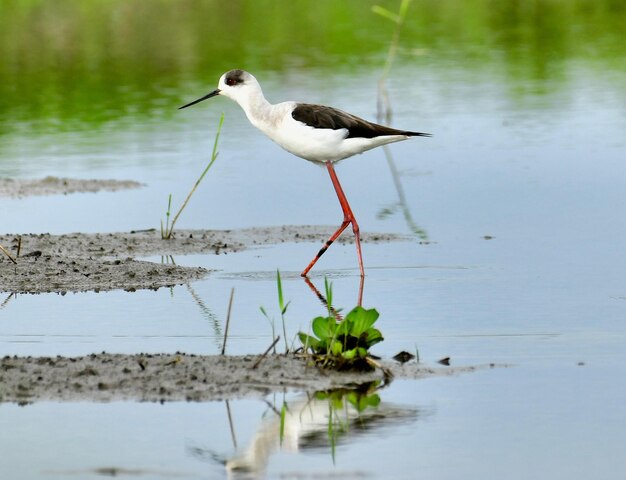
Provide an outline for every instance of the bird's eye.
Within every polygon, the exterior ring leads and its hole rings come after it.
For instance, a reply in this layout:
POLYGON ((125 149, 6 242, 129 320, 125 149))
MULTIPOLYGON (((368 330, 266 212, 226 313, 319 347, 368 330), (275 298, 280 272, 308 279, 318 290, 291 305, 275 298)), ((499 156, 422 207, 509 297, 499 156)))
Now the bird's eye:
POLYGON ((233 86, 237 83, 235 79, 231 77, 226 79, 226 84, 229 86, 233 86))

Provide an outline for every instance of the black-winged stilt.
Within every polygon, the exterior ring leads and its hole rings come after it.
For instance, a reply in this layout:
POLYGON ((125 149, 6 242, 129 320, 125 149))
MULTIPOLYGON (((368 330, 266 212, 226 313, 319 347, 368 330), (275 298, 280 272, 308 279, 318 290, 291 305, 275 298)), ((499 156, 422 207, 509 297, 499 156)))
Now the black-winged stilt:
POLYGON ((185 108, 218 95, 226 96, 239 104, 252 124, 287 151, 301 158, 326 166, 341 206, 344 217, 342 224, 328 240, 301 274, 305 277, 317 261, 350 223, 354 233, 360 271, 360 275, 364 276, 360 239, 359 227, 338 179, 333 166, 336 162, 379 146, 408 139, 413 136, 431 136, 426 133, 400 130, 372 123, 353 115, 331 107, 290 101, 273 105, 267 101, 256 78, 246 71, 235 69, 227 72, 221 76, 217 88, 208 94, 179 108, 185 108))

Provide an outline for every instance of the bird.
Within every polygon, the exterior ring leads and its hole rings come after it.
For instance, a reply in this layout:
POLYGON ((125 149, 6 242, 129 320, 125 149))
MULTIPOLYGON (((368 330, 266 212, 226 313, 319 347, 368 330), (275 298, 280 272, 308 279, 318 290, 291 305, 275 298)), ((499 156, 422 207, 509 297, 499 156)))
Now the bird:
POLYGON ((397 129, 370 122, 347 112, 328 106, 290 101, 273 104, 266 99, 259 83, 253 75, 241 69, 233 69, 225 73, 220 77, 217 88, 205 95, 180 107, 179 110, 189 107, 216 96, 224 96, 236 102, 242 108, 251 124, 284 149, 298 157, 326 167, 343 212, 343 220, 339 228, 330 237, 300 275, 306 277, 318 260, 349 225, 351 225, 355 240, 360 276, 365 277, 360 240, 360 229, 335 171, 334 164, 344 159, 383 145, 419 136, 426 137, 432 136, 427 133, 397 129))

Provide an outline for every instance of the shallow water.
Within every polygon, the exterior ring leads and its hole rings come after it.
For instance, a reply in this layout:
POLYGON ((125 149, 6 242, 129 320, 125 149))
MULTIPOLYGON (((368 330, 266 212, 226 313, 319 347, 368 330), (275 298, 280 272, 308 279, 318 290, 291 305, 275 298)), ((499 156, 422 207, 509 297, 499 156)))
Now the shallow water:
MULTIPOLYGON (((406 200, 404 216, 382 149, 342 162, 337 171, 363 230, 407 233, 422 229, 428 238, 383 245, 364 244, 364 305, 378 309, 385 340, 374 349, 382 357, 416 349, 428 364, 448 355, 456 365, 495 363, 513 366, 451 378, 396 382, 381 392, 381 406, 408 408, 414 414, 347 437, 336 447, 334 464, 330 446, 291 452, 276 450, 268 458, 267 477, 309 474, 383 478, 433 478, 486 477, 619 478, 626 465, 620 448, 626 439, 625 343, 626 281, 623 274, 626 229, 619 212, 626 201, 624 86, 623 8, 611 2, 522 3, 518 11, 491 11, 484 1, 457 13, 450 2, 414 2, 403 36, 403 47, 388 82, 396 125, 435 134, 391 146, 406 200)), ((238 106, 219 98, 182 112, 175 108, 213 88, 221 71, 236 65, 253 70, 270 100, 296 99, 332 104, 368 118, 375 117, 376 86, 391 28, 356 2, 334 11, 331 2, 306 15, 275 12, 276 24, 244 29, 258 13, 252 3, 239 3, 223 26, 211 24, 211 37, 234 38, 235 45, 199 41, 209 34, 189 18, 213 18, 191 1, 175 16, 167 5, 161 13, 140 1, 141 9, 121 16, 131 24, 138 14, 152 27, 168 14, 167 34, 176 39, 165 46, 163 32, 153 35, 96 20, 118 18, 121 1, 78 12, 65 3, 73 13, 63 28, 51 28, 64 10, 11 7, 6 16, 27 33, 40 28, 53 39, 48 50, 0 35, 4 58, 15 59, 16 45, 32 53, 21 62, 8 62, 1 68, 0 175, 11 177, 58 176, 131 179, 147 184, 143 189, 121 192, 2 200, 2 232, 103 232, 158 227, 171 192, 178 206, 208 160, 220 111, 226 112, 218 159, 180 219, 180 228, 230 228, 290 224, 332 224, 341 218, 326 171, 286 154, 250 126, 238 106), (81 20, 123 31, 133 48, 103 52, 98 41, 76 27, 81 20), (85 50, 66 50, 63 31, 77 36, 85 50), (274 42, 254 42, 275 27, 274 42), (326 14, 335 16, 323 34, 318 31, 326 14), (62 71, 76 78, 66 89, 62 71), (308 38, 328 39, 312 47, 308 38)), ((258 309, 262 304, 276 319, 275 328, 282 331, 276 302, 275 270, 280 268, 286 298, 291 301, 286 317, 289 338, 325 310, 298 274, 320 246, 306 243, 269 246, 228 255, 175 257, 176 263, 216 270, 201 282, 157 291, 8 297, 0 310, 0 352, 4 355, 79 355, 98 351, 218 353, 231 289, 236 288, 228 353, 261 353, 271 341, 271 326, 258 309)), ((97 477, 97 468, 137 469, 127 476, 211 478, 224 475, 224 467, 206 452, 228 459, 246 450, 270 413, 265 402, 231 401, 238 449, 233 444, 224 404, 54 404, 0 405, 0 470, 8 479, 97 477)), ((322 291, 324 275, 333 281, 335 304, 349 310, 357 301, 359 279, 353 245, 333 245, 314 270, 313 283, 322 291)), ((282 396, 268 399, 280 408, 282 396)))

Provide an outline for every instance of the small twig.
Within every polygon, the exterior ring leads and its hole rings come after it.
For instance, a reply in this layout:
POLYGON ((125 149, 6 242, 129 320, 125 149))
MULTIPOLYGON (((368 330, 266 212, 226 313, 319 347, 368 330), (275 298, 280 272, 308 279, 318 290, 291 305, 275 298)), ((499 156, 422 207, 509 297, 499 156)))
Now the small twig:
POLYGON ((252 369, 256 369, 261 362, 268 354, 273 347, 277 344, 280 339, 280 336, 277 336, 272 343, 267 349, 259 358, 251 368, 252 369))
POLYGON ((234 286, 231 290, 231 291, 228 308, 225 328, 224 339, 222 348, 221 353, 221 355, 225 355, 225 351, 228 334, 230 319, 233 300, 235 288, 234 290, 234 286))
POLYGON ((18 243, 17 247, 16 258, 19 258, 21 252, 22 240, 22 236, 18 237, 18 243))
POLYGON ((392 371, 388 368, 379 363, 379 362, 368 356, 364 358, 366 362, 367 363, 374 368, 378 368, 379 369, 383 372, 384 378, 387 381, 391 381, 392 378, 393 380, 394 375, 392 371))
POLYGON ((9 302, 12 298, 16 297, 18 295, 14 292, 12 292, 0 305, 0 310, 4 308, 9 302))
POLYGON ((9 260, 15 264, 17 264, 16 260, 10 253, 10 252, 1 245, 0 246, 0 251, 6 255, 9 259, 9 260))

